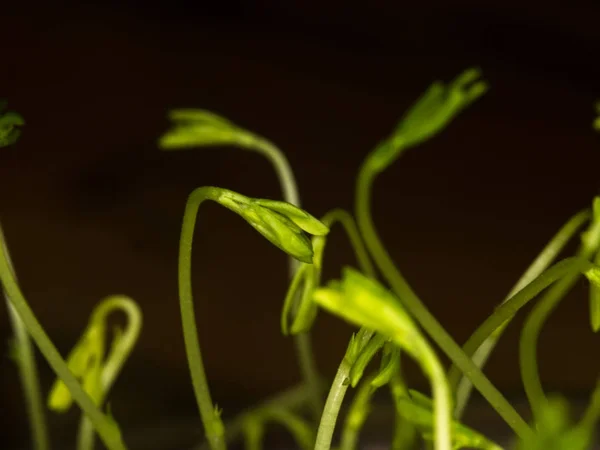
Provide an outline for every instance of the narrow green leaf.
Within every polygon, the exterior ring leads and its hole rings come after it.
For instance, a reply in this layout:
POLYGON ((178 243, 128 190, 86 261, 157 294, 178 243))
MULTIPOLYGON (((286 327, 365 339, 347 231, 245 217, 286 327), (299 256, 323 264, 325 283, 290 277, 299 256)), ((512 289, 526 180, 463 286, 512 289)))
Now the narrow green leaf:
POLYGON ((284 304, 282 311, 280 322, 282 334, 286 337, 289 333, 289 322, 292 312, 294 300, 299 294, 300 289, 302 289, 305 282, 306 273, 309 265, 305 264, 302 264, 299 269, 295 272, 285 297, 284 304))
POLYGON ((380 334, 375 334, 371 340, 367 343, 357 357, 350 371, 350 382, 352 387, 356 387, 363 375, 366 368, 376 354, 383 346, 387 340, 387 338, 380 334))
POLYGON ((386 342, 383 348, 381 365, 379 371, 371 382, 371 386, 378 388, 387 384, 395 373, 399 370, 400 356, 400 348, 392 343, 390 342, 386 342))
POLYGON ((285 216, 296 224, 303 230, 315 236, 323 236, 329 233, 329 228, 316 218, 305 211, 287 202, 277 201, 266 199, 256 199, 255 202, 262 206, 277 212, 285 216))

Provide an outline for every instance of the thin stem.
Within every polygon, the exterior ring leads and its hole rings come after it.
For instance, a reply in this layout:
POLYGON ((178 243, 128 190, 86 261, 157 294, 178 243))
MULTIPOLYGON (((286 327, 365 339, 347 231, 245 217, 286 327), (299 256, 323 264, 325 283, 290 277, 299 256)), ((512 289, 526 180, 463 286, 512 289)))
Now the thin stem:
MULTIPOLYGON (((590 262, 580 258, 572 257, 563 260, 557 263, 543 273, 496 309, 494 313, 487 318, 475 331, 467 341, 462 349, 468 357, 475 352, 483 343, 499 329, 505 327, 521 308, 551 285, 559 281, 550 292, 557 288, 563 291, 564 287, 562 287, 564 280, 580 273, 584 272, 593 266, 590 262)), ((457 380, 460 375, 460 369, 454 364, 449 371, 449 379, 451 382, 457 380)))
POLYGON ((370 401, 377 388, 370 385, 375 376, 370 376, 361 382, 361 385, 354 397, 345 420, 344 426, 341 437, 340 450, 355 450, 358 445, 360 432, 368 415, 370 408, 370 401))
MULTIPOLYGON (((107 360, 103 365, 101 377, 102 389, 98 404, 101 405, 112 387, 137 341, 142 327, 142 314, 140 309, 136 303, 130 298, 123 296, 113 296, 106 299, 97 307, 92 316, 90 322, 105 322, 110 314, 119 311, 123 312, 127 317, 127 326, 117 342, 113 347, 107 360)), ((78 450, 92 450, 94 446, 94 433, 93 426, 88 417, 84 415, 81 420, 78 435, 78 450)))
MULTIPOLYGON (((293 336, 298 361, 303 380, 309 388, 311 392, 310 399, 313 417, 316 421, 320 416, 323 407, 323 403, 321 393, 319 389, 319 377, 311 341, 310 332, 304 332, 298 333, 293 336)), ((262 153, 271 163, 276 173, 281 187, 284 200, 300 208, 301 203, 295 178, 289 162, 282 151, 272 143, 265 139, 257 138, 250 147, 262 153)), ((299 262, 290 256, 288 259, 290 280, 292 279, 299 267, 299 262)))
POLYGON ((406 398, 409 394, 402 378, 400 370, 398 370, 392 377, 389 384, 392 397, 394 401, 395 415, 395 419, 394 434, 391 447, 394 450, 404 450, 408 448, 412 448, 416 435, 416 430, 414 425, 404 419, 401 412, 401 400, 406 398))
POLYGON ((376 264, 396 294, 410 313, 444 352, 463 372, 486 399, 517 434, 521 439, 533 433, 527 424, 500 392, 463 351, 429 311, 412 289, 395 266, 393 261, 382 244, 372 221, 370 209, 370 194, 375 173, 366 163, 360 170, 357 184, 356 213, 358 224, 370 252, 376 264))
MULTIPOLYGON (((420 352, 422 358, 417 360, 430 380, 433 395, 435 424, 434 431, 434 446, 435 450, 448 450, 452 449, 451 431, 452 403, 451 392, 449 388, 443 367, 431 349, 424 344, 420 352)), ((396 339, 397 345, 401 345, 402 337, 396 339)))
POLYGON ((0 245, 0 276, 9 300, 26 327, 28 332, 55 373, 65 384, 77 404, 90 419, 107 448, 111 450, 125 450, 126 446, 123 442, 118 427, 114 422, 101 412, 73 375, 58 351, 49 338, 26 301, 12 273, 4 247, 0 245))
POLYGON ((212 450, 225 450, 224 432, 221 420, 213 405, 207 381, 202 358, 195 318, 195 312, 192 293, 191 276, 191 260, 193 239, 198 210, 202 202, 206 200, 214 200, 219 196, 213 187, 195 189, 190 196, 185 209, 180 240, 178 280, 179 286, 180 308, 185 347, 194 391, 205 433, 212 450))
MULTIPOLYGON (((279 407, 267 407, 262 409, 259 413, 247 418, 252 422, 258 421, 260 428, 264 431, 264 423, 269 422, 273 422, 278 423, 289 431, 299 447, 303 450, 309 450, 313 447, 315 438, 314 433, 314 429, 305 422, 301 417, 287 409, 279 407)), ((262 448, 262 436, 260 436, 259 445, 257 448, 262 448)))
MULTIPOLYGON (((545 295, 531 312, 527 318, 523 328, 519 345, 519 354, 522 380, 535 420, 539 419, 541 412, 546 400, 539 374, 537 359, 537 343, 541 329, 549 316, 559 303, 575 285, 585 270, 581 269, 568 274, 549 291, 545 295)), ((581 260, 582 268, 586 264, 590 267, 594 266, 588 261, 597 250, 597 243, 583 239, 575 257, 581 260)), ((593 224, 591 229, 586 232, 597 236, 597 224, 593 224)))
POLYGON ((345 356, 338 369, 327 398, 319 426, 315 446, 315 450, 328 450, 330 449, 337 418, 346 392, 349 384, 349 377, 351 365, 345 356))
MULTIPOLYGON (((50 445, 48 435, 46 418, 43 405, 36 362, 33 347, 25 326, 19 315, 13 306, 7 292, 3 289, 5 299, 13 332, 16 356, 15 361, 18 368, 29 419, 32 442, 36 450, 50 450, 50 445)), ((0 226, 0 240, 10 270, 16 281, 16 276, 1 225, 0 226)))
POLYGON ((346 211, 342 209, 335 209, 330 211, 322 217, 321 221, 331 229, 334 222, 339 222, 344 228, 348 236, 360 269, 365 275, 372 278, 376 278, 376 272, 369 256, 368 251, 361 237, 356 224, 352 216, 346 211))
MULTIPOLYGON (((242 436, 245 424, 249 416, 261 416, 263 409, 278 408, 285 409, 291 411, 299 409, 307 404, 309 399, 309 389, 305 384, 299 385, 284 391, 278 394, 255 407, 246 410, 237 415, 234 419, 225 423, 225 434, 224 439, 228 442, 234 441, 242 436)), ((207 450, 208 446, 206 442, 195 448, 198 450, 207 450)))
MULTIPOLYGON (((510 291, 502 303, 504 303, 541 274, 556 258, 584 223, 590 219, 591 211, 587 209, 578 213, 565 223, 539 254, 510 291)), ((450 373, 449 379, 452 390, 456 392, 456 402, 454 415, 457 420, 461 418, 472 390, 472 385, 468 379, 461 374, 454 365, 450 373)), ((508 322, 495 330, 477 349, 472 355, 473 362, 480 368, 484 366, 500 338, 508 322)), ((469 354, 464 347, 466 353, 469 354)))
POLYGON ((578 424, 578 427, 582 427, 588 429, 590 429, 595 426, 596 423, 600 417, 600 382, 597 382, 594 390, 591 396, 590 402, 583 414, 578 424))
POLYGON ((521 375, 525 391, 532 410, 533 415, 536 420, 541 416, 542 409, 546 402, 544 391, 540 379, 537 361, 537 342, 540 331, 548 317, 556 307, 560 301, 573 287, 579 279, 579 273, 575 273, 567 276, 554 286, 537 304, 527 318, 523 327, 519 344, 519 355, 521 375))

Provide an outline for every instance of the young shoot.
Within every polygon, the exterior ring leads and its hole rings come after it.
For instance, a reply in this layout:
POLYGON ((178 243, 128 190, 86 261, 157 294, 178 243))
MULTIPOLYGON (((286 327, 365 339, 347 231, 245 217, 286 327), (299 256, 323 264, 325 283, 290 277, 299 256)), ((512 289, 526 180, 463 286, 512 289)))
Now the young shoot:
MULTIPOLYGON (((320 306, 352 323, 374 330, 386 336, 418 362, 431 383, 434 400, 435 419, 434 440, 436 450, 451 450, 451 396, 443 368, 434 352, 411 319, 394 296, 375 281, 350 268, 345 268, 341 281, 333 283, 328 287, 319 289, 314 293, 314 299, 320 306)), ((330 436, 324 436, 323 441, 319 440, 322 431, 320 427, 317 437, 316 450, 329 449, 330 436), (323 442, 327 438, 327 442, 323 442)), ((349 371, 347 372, 345 382, 349 382, 349 371)), ((321 425, 325 422, 326 409, 321 425)))
MULTIPOLYGON (((392 377, 399 372, 400 357, 399 348, 390 342, 383 343, 383 352, 379 372, 364 379, 354 397, 345 421, 341 439, 340 450, 355 450, 357 447, 359 434, 371 410, 370 400, 377 389, 390 382, 392 377)), ((366 365, 373 355, 373 348, 381 348, 381 335, 377 334, 364 346, 362 351, 356 359, 350 371, 350 384, 355 388, 364 371, 364 366, 359 370, 355 370, 358 366, 366 365), (357 371, 360 375, 354 375, 357 371)))
MULTIPOLYGON (((162 136, 159 141, 160 148, 167 151, 200 147, 204 148, 220 145, 234 146, 241 149, 257 152, 265 157, 271 164, 278 178, 285 201, 299 208, 301 205, 295 176, 285 155, 277 146, 268 140, 238 126, 229 120, 210 111, 199 109, 177 109, 169 112, 169 117, 175 126, 162 136)), ((314 358, 310 336, 308 332, 296 332, 294 336, 297 357, 304 381, 312 391, 310 400, 314 418, 318 420, 323 405, 318 383, 319 377, 314 358)), ((288 260, 290 278, 294 278, 299 266, 298 260, 290 256, 288 260)), ((290 298, 294 308, 289 312, 294 315, 299 311, 297 304, 301 300, 299 296, 290 298)))
MULTIPOLYGON (((312 298, 315 290, 320 287, 323 259, 327 241, 327 236, 315 236, 311 239, 314 253, 312 264, 302 264, 292 280, 284 301, 281 318, 281 328, 284 335, 301 333, 311 329, 317 314, 317 307, 312 298), (294 302, 296 298, 301 299, 295 305, 294 302), (296 312, 292 314, 292 308, 296 308, 296 312)), ((374 277, 375 271, 359 233, 354 220, 349 213, 341 209, 334 209, 326 214, 319 220, 330 229, 336 222, 341 224, 348 237, 358 263, 361 270, 369 276, 374 277)))
MULTIPOLYGON (((9 299, 6 290, 2 289, 6 304, 13 333, 10 351, 12 358, 17 365, 25 399, 31 433, 31 440, 35 450, 48 450, 50 445, 39 380, 39 376, 32 343, 25 325, 9 299)), ((0 100, 0 147, 8 146, 15 143, 20 135, 21 131, 18 127, 24 125, 24 120, 19 114, 12 112, 1 113, 6 106, 6 101, 0 100)), ((4 236, 5 235, 0 224, 0 244, 3 248, 10 271, 16 280, 16 275, 4 236)))
POLYGON ((179 286, 180 306, 185 345, 194 392, 207 438, 213 450, 222 450, 226 447, 224 437, 224 429, 219 412, 213 405, 204 369, 196 326, 191 281, 191 256, 194 231, 199 207, 206 200, 214 201, 239 215, 274 245, 293 257, 305 263, 312 263, 313 253, 311 242, 306 233, 318 236, 328 234, 329 228, 306 212, 288 203, 270 200, 250 198, 226 189, 214 187, 201 187, 192 192, 186 204, 180 241, 179 262, 179 286))
POLYGON ((373 182, 377 175, 387 168, 406 150, 427 140, 440 133, 460 112, 477 99, 487 90, 487 84, 479 79, 479 70, 469 69, 447 85, 439 82, 434 83, 429 89, 408 111, 389 138, 380 143, 366 158, 359 171, 356 189, 356 215, 360 232, 375 263, 408 312, 451 360, 468 377, 475 387, 519 436, 525 436, 532 432, 528 425, 500 392, 465 353, 427 308, 399 271, 377 233, 371 215, 371 194, 373 182))
MULTIPOLYGON (((0 278, 8 299, 23 323, 27 331, 52 369, 62 381, 72 398, 89 418, 107 449, 112 450, 126 450, 119 428, 114 420, 99 409, 90 395, 86 392, 59 353, 30 308, 16 280, 4 246, 0 244, 0 278)), ((92 376, 90 376, 88 383, 92 383, 92 376)))
MULTIPOLYGON (((82 381, 84 389, 93 400, 97 406, 101 407, 117 377, 124 365, 138 339, 142 324, 142 314, 137 304, 131 299, 125 296, 110 296, 101 301, 93 312, 89 322, 81 338, 68 357, 67 364, 73 375, 82 381), (111 345, 107 356, 105 346, 108 333, 108 316, 120 311, 127 316, 127 326, 123 329, 118 327, 114 329, 111 345)), ((55 382, 48 397, 48 405, 50 409, 59 412, 66 412, 72 404, 72 397, 64 382, 59 377, 55 382)), ((80 422, 77 450, 92 450, 94 446, 94 432, 92 424, 84 414, 80 422)))
POLYGON ((263 441, 266 423, 273 422, 283 425, 286 429, 290 431, 296 443, 301 450, 311 450, 315 440, 313 428, 303 419, 298 415, 293 413, 287 409, 276 407, 264 407, 257 410, 251 415, 246 416, 243 425, 243 430, 247 450, 259 450, 263 448, 263 441))

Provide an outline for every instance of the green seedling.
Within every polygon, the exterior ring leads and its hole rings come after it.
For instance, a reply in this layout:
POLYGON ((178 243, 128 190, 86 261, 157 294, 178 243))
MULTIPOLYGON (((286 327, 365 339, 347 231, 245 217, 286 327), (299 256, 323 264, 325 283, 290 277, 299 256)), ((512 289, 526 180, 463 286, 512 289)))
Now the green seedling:
POLYGON ((198 341, 191 285, 191 255, 194 231, 198 209, 204 201, 211 200, 238 214, 275 246, 304 263, 312 263, 313 251, 310 240, 305 233, 324 235, 329 231, 326 226, 306 212, 288 203, 249 198, 229 190, 213 187, 203 187, 196 190, 190 195, 185 210, 180 241, 179 278, 180 305, 184 338, 192 382, 197 402, 206 434, 212 449, 216 450, 225 449, 224 430, 220 415, 213 405, 207 382, 198 341))
MULTIPOLYGON (((71 352, 67 359, 67 364, 72 373, 81 381, 84 389, 98 407, 101 407, 117 377, 121 371, 139 336, 142 324, 142 317, 140 309, 132 299, 124 296, 112 296, 102 300, 92 314, 90 321, 80 340, 71 352), (119 328, 114 329, 111 347, 108 356, 104 345, 107 339, 108 318, 113 312, 122 311, 128 318, 127 327, 123 329, 119 328)), ((70 392, 64 382, 59 377, 55 382, 48 397, 48 407, 57 412, 65 412, 71 407, 73 399, 70 392)), ((94 432, 92 424, 87 417, 83 416, 80 423, 77 450, 92 450, 94 445, 94 432)))
MULTIPOLYGON (((423 371, 430 379, 435 400, 435 450, 449 450, 451 446, 450 425, 450 415, 451 393, 442 366, 434 352, 417 327, 394 296, 375 281, 350 268, 346 268, 343 273, 343 278, 327 287, 317 290, 314 295, 314 300, 321 306, 333 313, 353 323, 376 331, 386 336, 405 351, 419 363, 423 371)), ((330 437, 329 430, 320 428, 315 449, 324 449, 329 448, 330 437), (318 440, 322 434, 329 442, 325 444, 318 440)), ((349 373, 344 373, 344 382, 348 382, 349 373)), ((324 416, 329 413, 327 401, 325 408, 324 416)))
MULTIPOLYGON (((313 293, 320 285, 324 253, 326 246, 327 236, 323 235, 313 236, 312 243, 314 255, 312 264, 302 264, 292 280, 285 298, 281 318, 281 327, 283 335, 303 333, 311 328, 317 315, 317 306, 312 300, 313 293), (293 307, 297 308, 295 314, 291 314, 293 307), (299 299, 299 303, 294 304, 294 299, 299 299)), ((360 267, 364 272, 374 276, 375 272, 367 251, 358 232, 354 219, 349 213, 341 209, 334 209, 321 218, 321 222, 330 229, 338 221, 346 232, 360 267)))
MULTIPOLYGON (((169 117, 175 126, 160 138, 159 147, 166 151, 217 146, 233 146, 263 155, 271 164, 278 178, 281 187, 283 199, 290 204, 299 208, 301 205, 296 180, 291 167, 284 153, 272 142, 238 126, 229 120, 209 111, 198 109, 177 109, 170 112, 169 117)), ((298 362, 305 382, 311 391, 311 402, 314 419, 318 421, 323 402, 319 391, 318 372, 313 355, 310 335, 306 332, 296 332, 294 337, 298 362)), ((290 277, 294 278, 299 267, 299 262, 293 257, 288 258, 290 277)), ((290 298, 291 309, 289 313, 297 314, 299 310, 298 302, 302 301, 298 296, 290 298)))
MULTIPOLYGON (((489 89, 477 69, 468 69, 449 83, 434 82, 403 116, 393 131, 368 154, 358 172, 355 194, 355 221, 351 214, 335 208, 319 220, 300 207, 298 191, 288 160, 273 143, 210 111, 195 109, 174 110, 169 115, 174 126, 158 140, 163 151, 212 146, 233 146, 263 154, 272 164, 281 184, 284 201, 248 197, 220 187, 201 187, 192 192, 186 204, 179 246, 178 288, 183 335, 193 391, 206 438, 200 449, 224 450, 234 439, 243 439, 249 450, 263 449, 267 427, 274 423, 288 430, 300 449, 329 450, 334 443, 338 419, 345 414, 339 449, 357 450, 360 434, 371 411, 375 408, 374 393, 388 385, 396 417, 391 449, 413 450, 419 438, 437 450, 472 448, 497 450, 501 447, 460 420, 474 387, 514 432, 518 450, 559 449, 585 450, 592 444, 600 413, 600 387, 595 386, 589 405, 578 422, 571 422, 565 401, 544 393, 537 364, 537 339, 550 314, 582 276, 589 281, 589 318, 593 332, 600 330, 600 198, 594 199, 592 208, 574 215, 557 233, 520 278, 500 305, 479 325, 461 348, 450 336, 401 274, 378 234, 370 212, 374 180, 409 148, 416 148, 436 137, 489 89), (284 335, 294 335, 303 383, 227 421, 212 400, 199 345, 192 292, 192 246, 199 206, 208 199, 236 213, 275 246, 289 256, 291 282, 282 304, 281 328, 284 335), (526 320, 519 345, 520 370, 534 420, 529 425, 481 370, 516 313, 540 296, 526 320), (321 308, 359 327, 351 337, 323 403, 322 393, 327 381, 318 375, 309 338, 321 308), (340 279, 322 283, 328 232, 337 221, 345 228, 361 271, 346 268, 340 279), (401 369, 405 355, 416 361, 430 382, 432 399, 409 388, 401 369), (582 228, 580 247, 574 256, 556 260, 582 228), (353 387, 357 389, 347 412, 343 407, 344 398, 353 387), (437 350, 450 359, 450 369, 442 366, 437 350)), ((65 412, 75 403, 83 412, 77 439, 78 450, 92 450, 96 433, 108 450, 128 449, 113 415, 106 411, 109 392, 139 336, 142 315, 133 300, 123 296, 108 297, 95 310, 82 335, 65 362, 31 310, 17 281, 5 240, 0 228, 0 277, 14 332, 10 355, 16 360, 24 389, 35 450, 49 450, 50 446, 31 340, 58 377, 47 396, 47 407, 56 412, 65 412), (127 328, 111 332, 106 317, 118 310, 127 314, 127 328)), ((17 113, 0 114, 0 147, 16 143, 24 121, 17 113)), ((445 266, 431 266, 432 282, 445 266)), ((0 113, 7 105, 0 101, 0 113)), ((593 126, 600 130, 598 119, 593 126)))

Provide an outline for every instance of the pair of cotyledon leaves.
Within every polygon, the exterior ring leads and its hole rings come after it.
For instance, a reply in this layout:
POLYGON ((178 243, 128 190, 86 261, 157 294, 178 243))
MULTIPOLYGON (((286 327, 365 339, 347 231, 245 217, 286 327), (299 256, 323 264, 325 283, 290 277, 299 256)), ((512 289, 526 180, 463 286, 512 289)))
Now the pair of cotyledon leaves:
POLYGON ((251 198, 226 189, 217 188, 219 193, 216 201, 239 215, 274 245, 300 261, 312 265, 314 252, 312 244, 306 233, 316 236, 324 236, 329 232, 329 228, 307 212, 287 202, 265 199, 251 198))

